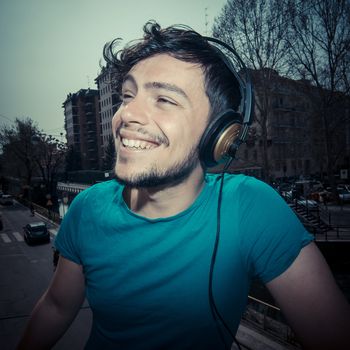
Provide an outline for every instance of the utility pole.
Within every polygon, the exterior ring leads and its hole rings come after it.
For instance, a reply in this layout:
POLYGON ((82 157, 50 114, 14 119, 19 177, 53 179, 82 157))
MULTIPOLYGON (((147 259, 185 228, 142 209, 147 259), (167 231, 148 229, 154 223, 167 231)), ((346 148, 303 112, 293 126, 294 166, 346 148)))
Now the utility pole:
POLYGON ((205 7, 205 35, 208 36, 208 14, 207 10, 208 12, 208 7, 205 7))

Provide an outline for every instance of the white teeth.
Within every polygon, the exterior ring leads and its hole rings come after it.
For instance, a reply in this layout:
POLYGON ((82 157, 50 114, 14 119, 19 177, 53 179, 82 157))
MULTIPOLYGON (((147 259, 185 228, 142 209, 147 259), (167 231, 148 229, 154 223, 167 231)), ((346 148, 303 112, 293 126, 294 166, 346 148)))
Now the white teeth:
POLYGON ((137 140, 135 142, 134 140, 134 145, 132 145, 136 148, 139 148, 140 146, 140 142, 141 141, 137 140))
POLYGON ((128 139, 124 138, 122 138, 122 143, 125 147, 137 149, 149 149, 151 148, 151 144, 150 144, 145 141, 128 139))

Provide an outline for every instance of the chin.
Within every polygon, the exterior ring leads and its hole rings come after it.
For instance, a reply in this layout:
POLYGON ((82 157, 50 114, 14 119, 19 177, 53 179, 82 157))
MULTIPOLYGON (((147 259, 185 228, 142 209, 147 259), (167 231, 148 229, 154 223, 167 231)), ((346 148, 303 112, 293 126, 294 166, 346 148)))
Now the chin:
POLYGON ((149 172, 151 171, 147 169, 146 169, 142 166, 129 165, 125 164, 116 163, 115 167, 114 168, 115 176, 122 181, 132 181, 132 179, 137 178, 141 176, 143 176, 149 172))
POLYGON ((172 187, 177 185, 184 181, 191 175, 195 168, 195 163, 187 163, 185 167, 176 165, 166 170, 161 170, 155 166, 150 169, 142 171, 143 172, 137 171, 133 173, 123 174, 123 172, 119 172, 117 168, 115 173, 116 175, 116 179, 122 184, 128 187, 135 188, 157 188, 172 187))
POLYGON ((137 188, 172 187, 184 181, 201 165, 198 156, 198 152, 196 147, 193 147, 184 158, 160 166, 159 161, 153 159, 146 163, 143 161, 131 163, 127 162, 124 162, 117 158, 115 170, 116 179, 121 183, 127 186, 137 188))

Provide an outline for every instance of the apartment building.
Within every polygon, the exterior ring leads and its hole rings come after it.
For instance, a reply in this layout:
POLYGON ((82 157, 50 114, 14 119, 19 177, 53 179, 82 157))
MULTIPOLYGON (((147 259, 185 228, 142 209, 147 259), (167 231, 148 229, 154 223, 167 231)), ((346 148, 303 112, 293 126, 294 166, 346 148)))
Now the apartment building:
POLYGON ((63 104, 65 119, 65 125, 68 147, 73 147, 75 151, 80 154, 82 170, 96 170, 100 169, 101 161, 100 132, 99 99, 99 91, 92 89, 82 89, 77 92, 68 94, 66 99, 63 104))
POLYGON ((304 85, 300 82, 280 77, 277 73, 275 89, 271 91, 270 102, 271 100, 271 107, 268 120, 267 131, 268 159, 273 178, 286 177, 308 176, 318 171, 317 164, 313 157, 312 128, 314 116, 312 104, 310 103, 309 98, 304 89, 304 85))
MULTIPOLYGON (((268 69, 252 72, 254 83, 256 104, 254 121, 251 127, 250 136, 245 144, 240 147, 236 160, 230 168, 232 172, 242 172, 271 181, 275 179, 286 177, 306 177, 310 175, 316 175, 320 176, 327 171, 327 157, 331 157, 334 172, 336 176, 343 169, 349 169, 349 103, 349 99, 340 93, 336 97, 342 103, 335 103, 325 111, 320 101, 318 89, 307 82, 289 79, 281 76, 275 71, 268 69), (321 113, 327 113, 326 119, 321 113)), ((220 171, 221 167, 217 167, 214 171, 220 171)))
POLYGON ((120 102, 119 96, 113 87, 114 87, 114 82, 116 78, 117 78, 114 69, 108 66, 102 68, 101 72, 95 80, 98 88, 99 94, 100 113, 101 131, 101 139, 100 137, 102 159, 105 157, 105 153, 108 147, 110 140, 113 135, 112 130, 112 120, 113 116, 117 110, 120 102))

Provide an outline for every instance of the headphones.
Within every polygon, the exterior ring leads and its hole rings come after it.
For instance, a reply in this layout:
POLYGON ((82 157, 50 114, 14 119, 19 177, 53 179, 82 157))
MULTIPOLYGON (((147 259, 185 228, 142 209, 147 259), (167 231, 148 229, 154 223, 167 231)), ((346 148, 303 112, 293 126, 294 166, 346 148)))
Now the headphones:
POLYGON ((203 38, 207 40, 211 46, 215 48, 220 55, 226 66, 232 73, 238 82, 241 95, 241 101, 237 111, 229 109, 223 111, 212 119, 204 133, 199 144, 199 156, 203 164, 207 167, 212 167, 224 161, 228 158, 234 158, 237 150, 241 144, 245 141, 248 134, 249 127, 252 123, 254 111, 254 96, 250 72, 236 51, 231 47, 218 39, 204 36, 203 38), (235 68, 238 64, 240 71, 244 73, 244 77, 240 76, 235 68))

